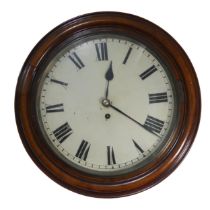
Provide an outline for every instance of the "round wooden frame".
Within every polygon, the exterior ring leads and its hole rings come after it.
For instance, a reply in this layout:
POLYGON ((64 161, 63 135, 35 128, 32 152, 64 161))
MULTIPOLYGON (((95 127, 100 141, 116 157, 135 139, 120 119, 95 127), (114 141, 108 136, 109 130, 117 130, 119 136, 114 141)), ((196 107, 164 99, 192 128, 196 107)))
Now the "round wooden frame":
POLYGON ((199 125, 201 105, 200 93, 198 81, 192 65, 186 54, 176 41, 166 32, 154 24, 144 19, 128 14, 113 12, 101 12, 84 15, 68 21, 60 25, 47 34, 35 47, 30 54, 24 64, 18 80, 15 99, 15 107, 16 121, 19 133, 23 143, 29 155, 41 170, 56 182, 73 191, 86 195, 97 197, 117 197, 129 195, 142 191, 158 183, 169 175, 179 164, 183 159, 189 150, 194 140, 199 125), (37 121, 35 112, 34 93, 34 81, 38 74, 42 71, 41 67, 45 61, 46 57, 53 51, 53 49, 70 37, 75 37, 82 36, 86 31, 92 33, 95 31, 108 31, 114 33, 119 33, 147 43, 161 58, 166 63, 172 74, 175 82, 175 88, 179 99, 178 104, 178 123, 172 134, 170 143, 167 147, 156 160, 142 168, 124 175, 119 176, 107 177, 96 176, 82 172, 68 165, 58 157, 50 148, 44 140, 37 121))

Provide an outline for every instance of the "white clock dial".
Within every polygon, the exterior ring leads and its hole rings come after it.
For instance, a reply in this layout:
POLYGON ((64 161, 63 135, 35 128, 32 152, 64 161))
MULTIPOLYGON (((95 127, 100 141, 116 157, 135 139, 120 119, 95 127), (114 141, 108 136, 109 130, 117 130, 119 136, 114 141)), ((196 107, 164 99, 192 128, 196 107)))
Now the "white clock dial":
POLYGON ((158 58, 144 45, 128 38, 109 34, 90 37, 68 44, 53 58, 46 68, 45 75, 40 82, 40 93, 37 100, 37 107, 38 113, 43 130, 48 139, 49 143, 60 156, 70 164, 87 171, 94 173, 124 171, 134 168, 139 165, 147 162, 158 153, 165 143, 173 127, 176 106, 174 96, 173 86, 166 69, 158 58))

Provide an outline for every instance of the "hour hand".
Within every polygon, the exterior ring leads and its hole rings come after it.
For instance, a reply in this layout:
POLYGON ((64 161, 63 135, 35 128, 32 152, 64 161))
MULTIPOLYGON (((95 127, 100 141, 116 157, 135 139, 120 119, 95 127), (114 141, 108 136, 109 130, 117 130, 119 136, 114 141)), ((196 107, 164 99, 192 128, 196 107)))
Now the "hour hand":
POLYGON ((105 79, 108 81, 112 80, 114 77, 113 71, 112 68, 112 61, 111 61, 108 69, 105 75, 105 79))
POLYGON ((111 81, 114 77, 112 66, 112 61, 111 61, 108 69, 105 75, 105 79, 107 80, 107 85, 106 89, 105 98, 108 98, 109 88, 109 81, 111 81))

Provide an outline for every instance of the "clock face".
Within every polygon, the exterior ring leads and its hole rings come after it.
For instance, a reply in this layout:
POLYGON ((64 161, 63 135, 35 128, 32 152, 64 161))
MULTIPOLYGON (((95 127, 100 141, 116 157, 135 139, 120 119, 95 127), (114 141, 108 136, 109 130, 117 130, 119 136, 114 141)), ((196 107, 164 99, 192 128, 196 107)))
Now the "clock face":
POLYGON ((159 58, 153 51, 145 45, 128 37, 111 34, 101 34, 88 37, 74 41, 68 42, 61 48, 57 52, 48 63, 40 80, 36 100, 36 108, 40 126, 47 142, 58 156, 70 165, 88 173, 99 174, 119 174, 134 170, 141 167, 157 158, 160 152, 168 142, 174 126, 176 122, 176 96, 173 85, 173 81, 168 70, 159 58))
POLYGON ((100 12, 83 15, 67 21, 58 26, 48 33, 34 48, 23 65, 16 88, 15 103, 16 122, 21 139, 28 153, 40 169, 56 182, 73 191, 86 195, 97 197, 116 197, 130 195, 148 189, 166 178, 181 162, 191 147, 199 125, 201 105, 199 85, 193 66, 188 57, 180 46, 171 36, 158 26, 142 18, 128 14, 115 12, 100 12))

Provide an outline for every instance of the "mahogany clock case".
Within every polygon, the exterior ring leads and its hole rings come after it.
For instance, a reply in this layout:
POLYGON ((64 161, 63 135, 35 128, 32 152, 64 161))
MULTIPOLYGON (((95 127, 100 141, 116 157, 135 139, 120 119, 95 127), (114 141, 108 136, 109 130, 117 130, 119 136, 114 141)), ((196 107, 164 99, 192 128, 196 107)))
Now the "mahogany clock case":
POLYGON ((184 51, 176 41, 166 32, 156 25, 142 18, 128 14, 116 12, 100 12, 83 15, 63 23, 50 32, 34 47, 23 66, 17 83, 15 101, 15 111, 17 127, 24 146, 30 156, 39 168, 52 179, 61 185, 75 192, 90 196, 99 197, 117 197, 129 195, 142 191, 158 183, 169 175, 179 164, 183 159, 189 150, 194 140, 198 127, 200 118, 201 102, 199 86, 195 71, 189 59, 184 51), (149 47, 163 62, 171 74, 177 96, 177 104, 178 114, 176 123, 167 145, 156 159, 150 163, 131 172, 119 175, 107 176, 99 176, 84 172, 68 164, 56 154, 46 141, 37 119, 35 102, 37 93, 37 85, 44 70, 49 61, 66 43, 75 40, 80 39, 92 34, 99 34, 106 33, 117 34, 129 37, 142 43, 149 47))

